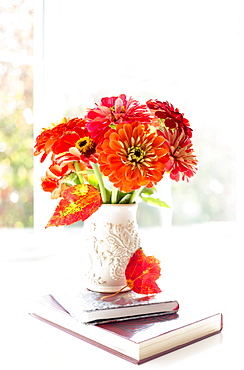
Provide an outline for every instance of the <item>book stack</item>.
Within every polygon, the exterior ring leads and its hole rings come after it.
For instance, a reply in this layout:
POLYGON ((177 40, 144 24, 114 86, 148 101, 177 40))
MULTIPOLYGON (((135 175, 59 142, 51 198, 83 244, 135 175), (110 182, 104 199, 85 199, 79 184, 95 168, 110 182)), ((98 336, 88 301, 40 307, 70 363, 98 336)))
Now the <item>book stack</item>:
POLYGON ((67 333, 92 344, 133 363, 140 364, 188 345, 218 333, 223 329, 222 313, 199 315, 179 310, 179 303, 175 300, 166 300, 163 293, 148 296, 140 295, 130 291, 107 297, 102 293, 96 293, 85 289, 78 293, 52 294, 46 295, 36 302, 32 308, 30 315, 67 333))

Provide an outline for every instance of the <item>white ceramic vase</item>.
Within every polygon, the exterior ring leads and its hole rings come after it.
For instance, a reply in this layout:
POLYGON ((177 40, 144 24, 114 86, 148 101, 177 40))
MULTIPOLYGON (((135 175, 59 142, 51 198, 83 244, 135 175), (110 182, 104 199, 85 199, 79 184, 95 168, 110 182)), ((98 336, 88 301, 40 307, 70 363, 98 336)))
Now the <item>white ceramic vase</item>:
POLYGON ((125 270, 130 258, 140 246, 140 240, 138 234, 138 226, 136 216, 137 208, 137 204, 103 204, 97 211, 84 222, 83 230, 88 259, 87 264, 86 278, 87 280, 86 285, 88 289, 98 292, 113 293, 117 291, 126 285, 125 270))

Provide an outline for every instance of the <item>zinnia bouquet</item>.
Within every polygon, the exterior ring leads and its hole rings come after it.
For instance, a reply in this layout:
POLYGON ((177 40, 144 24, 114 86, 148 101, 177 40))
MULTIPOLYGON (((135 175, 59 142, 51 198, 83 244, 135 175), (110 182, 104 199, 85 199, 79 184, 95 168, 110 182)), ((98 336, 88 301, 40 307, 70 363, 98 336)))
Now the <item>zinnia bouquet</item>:
POLYGON ((116 97, 108 97, 102 98, 100 103, 96 103, 95 107, 87 110, 86 115, 82 118, 63 119, 60 123, 53 124, 50 128, 44 129, 36 139, 34 155, 42 154, 41 163, 49 156, 51 160, 51 164, 42 180, 42 187, 44 191, 51 193, 51 199, 61 199, 46 227, 64 225, 68 225, 80 220, 84 221, 104 203, 133 203, 140 199, 153 205, 166 206, 166 204, 156 196, 156 186, 163 178, 165 173, 169 173, 171 179, 175 181, 187 180, 197 172, 197 159, 192 146, 192 131, 188 120, 170 103, 157 100, 149 100, 143 105, 131 97, 127 99, 126 95, 122 94, 116 97))

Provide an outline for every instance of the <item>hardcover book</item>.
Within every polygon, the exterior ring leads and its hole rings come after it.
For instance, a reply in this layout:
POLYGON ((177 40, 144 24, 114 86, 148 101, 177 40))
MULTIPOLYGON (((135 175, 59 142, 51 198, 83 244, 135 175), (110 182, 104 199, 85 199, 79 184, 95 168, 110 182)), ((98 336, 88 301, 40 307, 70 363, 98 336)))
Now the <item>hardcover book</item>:
POLYGON ((67 311, 54 300, 52 296, 44 297, 46 304, 40 304, 30 315, 69 334, 94 345, 133 363, 140 364, 180 348, 218 333, 222 330, 223 324, 222 314, 218 313, 209 315, 199 315, 187 312, 173 313, 169 314, 101 324, 83 324, 74 319, 67 311))
POLYGON ((106 295, 108 294, 94 292, 87 289, 78 290, 70 290, 64 293, 56 293, 51 295, 68 313, 79 321, 85 323, 90 322, 115 321, 137 317, 139 316, 164 314, 177 313, 179 306, 178 302, 175 300, 167 300, 164 293, 153 295, 144 295, 138 294, 132 291, 124 292, 114 295, 106 295))

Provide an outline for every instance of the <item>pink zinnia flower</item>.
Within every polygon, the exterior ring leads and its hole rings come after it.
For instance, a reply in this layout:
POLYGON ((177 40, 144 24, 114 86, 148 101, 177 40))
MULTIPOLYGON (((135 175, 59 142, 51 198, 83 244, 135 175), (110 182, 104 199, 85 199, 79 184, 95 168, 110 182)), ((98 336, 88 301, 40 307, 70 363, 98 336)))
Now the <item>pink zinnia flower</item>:
POLYGON ((169 159, 166 165, 166 172, 170 172, 170 177, 172 180, 179 181, 180 179, 187 180, 195 174, 197 170, 197 158, 194 152, 191 140, 185 133, 182 129, 178 129, 172 130, 162 129, 161 134, 165 139, 165 143, 167 143, 169 150, 169 159))
POLYGON ((146 105, 142 105, 136 100, 131 97, 127 100, 126 95, 122 94, 117 97, 108 97, 101 99, 101 104, 96 104, 96 108, 92 109, 89 109, 86 118, 88 121, 87 127, 91 134, 93 138, 98 138, 99 142, 103 140, 105 132, 110 128, 117 124, 125 122, 130 123, 135 121, 140 122, 147 123, 151 121, 151 115, 150 111, 146 105))

